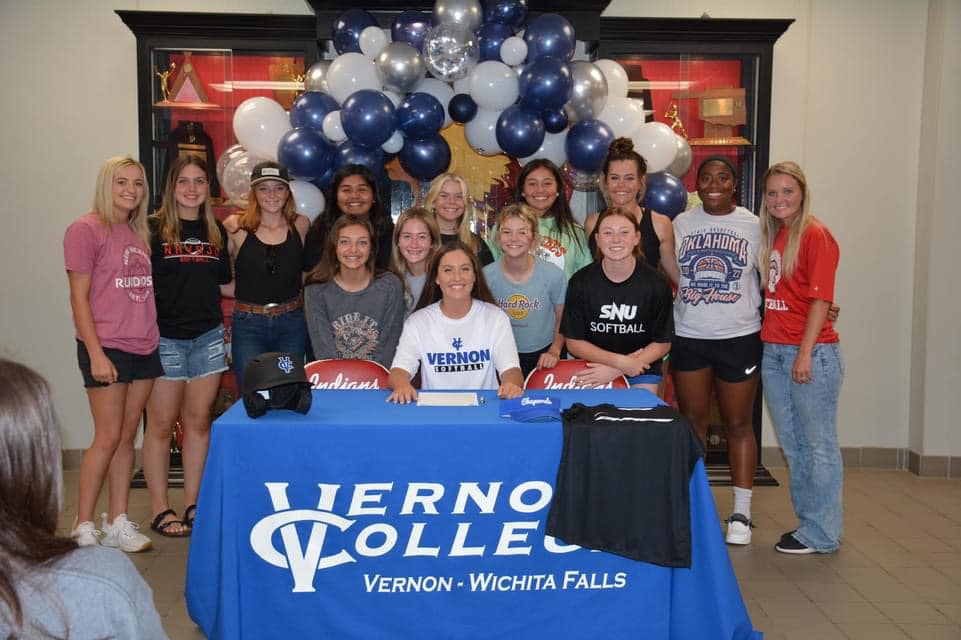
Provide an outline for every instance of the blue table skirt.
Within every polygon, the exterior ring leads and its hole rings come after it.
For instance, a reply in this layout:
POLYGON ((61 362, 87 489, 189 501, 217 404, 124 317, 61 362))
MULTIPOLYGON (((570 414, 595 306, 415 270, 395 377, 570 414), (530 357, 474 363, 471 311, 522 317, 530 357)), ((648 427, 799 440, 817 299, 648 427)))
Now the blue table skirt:
MULTIPOLYGON (((482 407, 442 408, 388 405, 381 391, 315 391, 313 407, 307 417, 280 410, 251 421, 237 404, 215 422, 188 559, 186 593, 189 615, 210 638, 636 638, 745 639, 762 637, 752 627, 726 552, 703 465, 698 462, 690 482, 693 549, 691 569, 671 569, 565 545, 543 534, 561 448, 561 423, 515 423, 498 417, 498 399, 487 392, 482 407)), ((611 402, 623 406, 650 406, 658 400, 644 391, 557 391, 564 405, 611 402)))

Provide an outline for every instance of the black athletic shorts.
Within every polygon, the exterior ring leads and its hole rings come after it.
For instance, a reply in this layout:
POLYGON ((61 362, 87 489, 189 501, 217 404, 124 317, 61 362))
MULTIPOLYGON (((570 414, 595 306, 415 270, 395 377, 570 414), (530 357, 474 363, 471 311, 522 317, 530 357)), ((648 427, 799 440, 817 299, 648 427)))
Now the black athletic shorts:
POLYGON ((743 336, 717 340, 691 338, 676 336, 672 342, 669 362, 672 370, 682 372, 713 368, 716 376, 726 382, 740 382, 760 373, 763 347, 759 332, 743 336))
MULTIPOLYGON (((155 349, 151 354, 145 355, 134 354, 117 349, 104 347, 103 350, 105 354, 117 370, 117 383, 129 383, 136 380, 157 378, 165 374, 159 355, 159 349, 155 349)), ((92 375, 90 356, 83 342, 77 339, 77 350, 78 364, 84 380, 84 386, 88 388, 105 387, 110 384, 97 381, 92 375)))

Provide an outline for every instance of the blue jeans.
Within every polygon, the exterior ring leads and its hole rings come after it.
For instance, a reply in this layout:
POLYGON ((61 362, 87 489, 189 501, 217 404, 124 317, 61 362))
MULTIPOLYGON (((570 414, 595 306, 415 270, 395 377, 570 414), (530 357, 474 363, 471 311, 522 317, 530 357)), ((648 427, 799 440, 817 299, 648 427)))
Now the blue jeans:
POLYGON ((243 376, 247 365, 255 356, 268 352, 289 352, 301 359, 304 358, 307 336, 303 307, 292 311, 274 316, 235 311, 232 316, 232 331, 231 354, 239 391, 243 393, 243 376))
POLYGON ((799 527, 793 536, 808 547, 820 552, 831 552, 837 550, 842 532, 843 511, 842 506, 843 467, 837 435, 837 406, 844 370, 839 343, 816 343, 812 353, 812 381, 805 384, 793 383, 791 371, 799 346, 765 343, 762 364, 762 377, 764 393, 791 476, 791 492, 794 509, 799 519, 799 527))

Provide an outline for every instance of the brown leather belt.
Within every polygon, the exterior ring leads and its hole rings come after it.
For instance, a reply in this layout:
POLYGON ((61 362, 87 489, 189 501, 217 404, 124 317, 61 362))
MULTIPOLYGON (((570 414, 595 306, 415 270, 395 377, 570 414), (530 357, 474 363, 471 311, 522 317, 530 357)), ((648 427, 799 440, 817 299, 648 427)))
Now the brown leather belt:
POLYGON ((295 299, 286 302, 278 303, 271 303, 263 305, 251 304, 239 301, 235 301, 234 310, 243 313, 250 313, 271 316, 275 316, 295 310, 301 307, 301 300, 295 299))

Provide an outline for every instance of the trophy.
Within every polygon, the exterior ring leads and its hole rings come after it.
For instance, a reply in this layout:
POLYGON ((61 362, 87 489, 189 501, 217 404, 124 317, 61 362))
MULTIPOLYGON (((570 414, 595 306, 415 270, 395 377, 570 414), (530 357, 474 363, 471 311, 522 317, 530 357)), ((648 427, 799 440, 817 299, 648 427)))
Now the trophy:
POLYGON ((747 123, 745 88, 718 87, 697 91, 677 91, 671 96, 675 99, 698 99, 699 117, 704 123, 704 137, 689 139, 689 144, 693 146, 743 146, 752 144, 749 140, 736 134, 736 128, 747 123))
POLYGON ((154 104, 155 107, 168 108, 209 109, 220 109, 221 105, 209 102, 202 83, 199 78, 191 59, 190 51, 182 53, 184 57, 179 75, 178 74, 171 84, 171 76, 177 72, 177 65, 173 60, 165 71, 154 70, 154 74, 158 77, 161 91, 162 99, 154 104))
POLYGON ((672 102, 668 110, 664 113, 664 117, 670 121, 672 130, 678 135, 687 140, 688 136, 686 130, 680 118, 677 103, 672 102))

